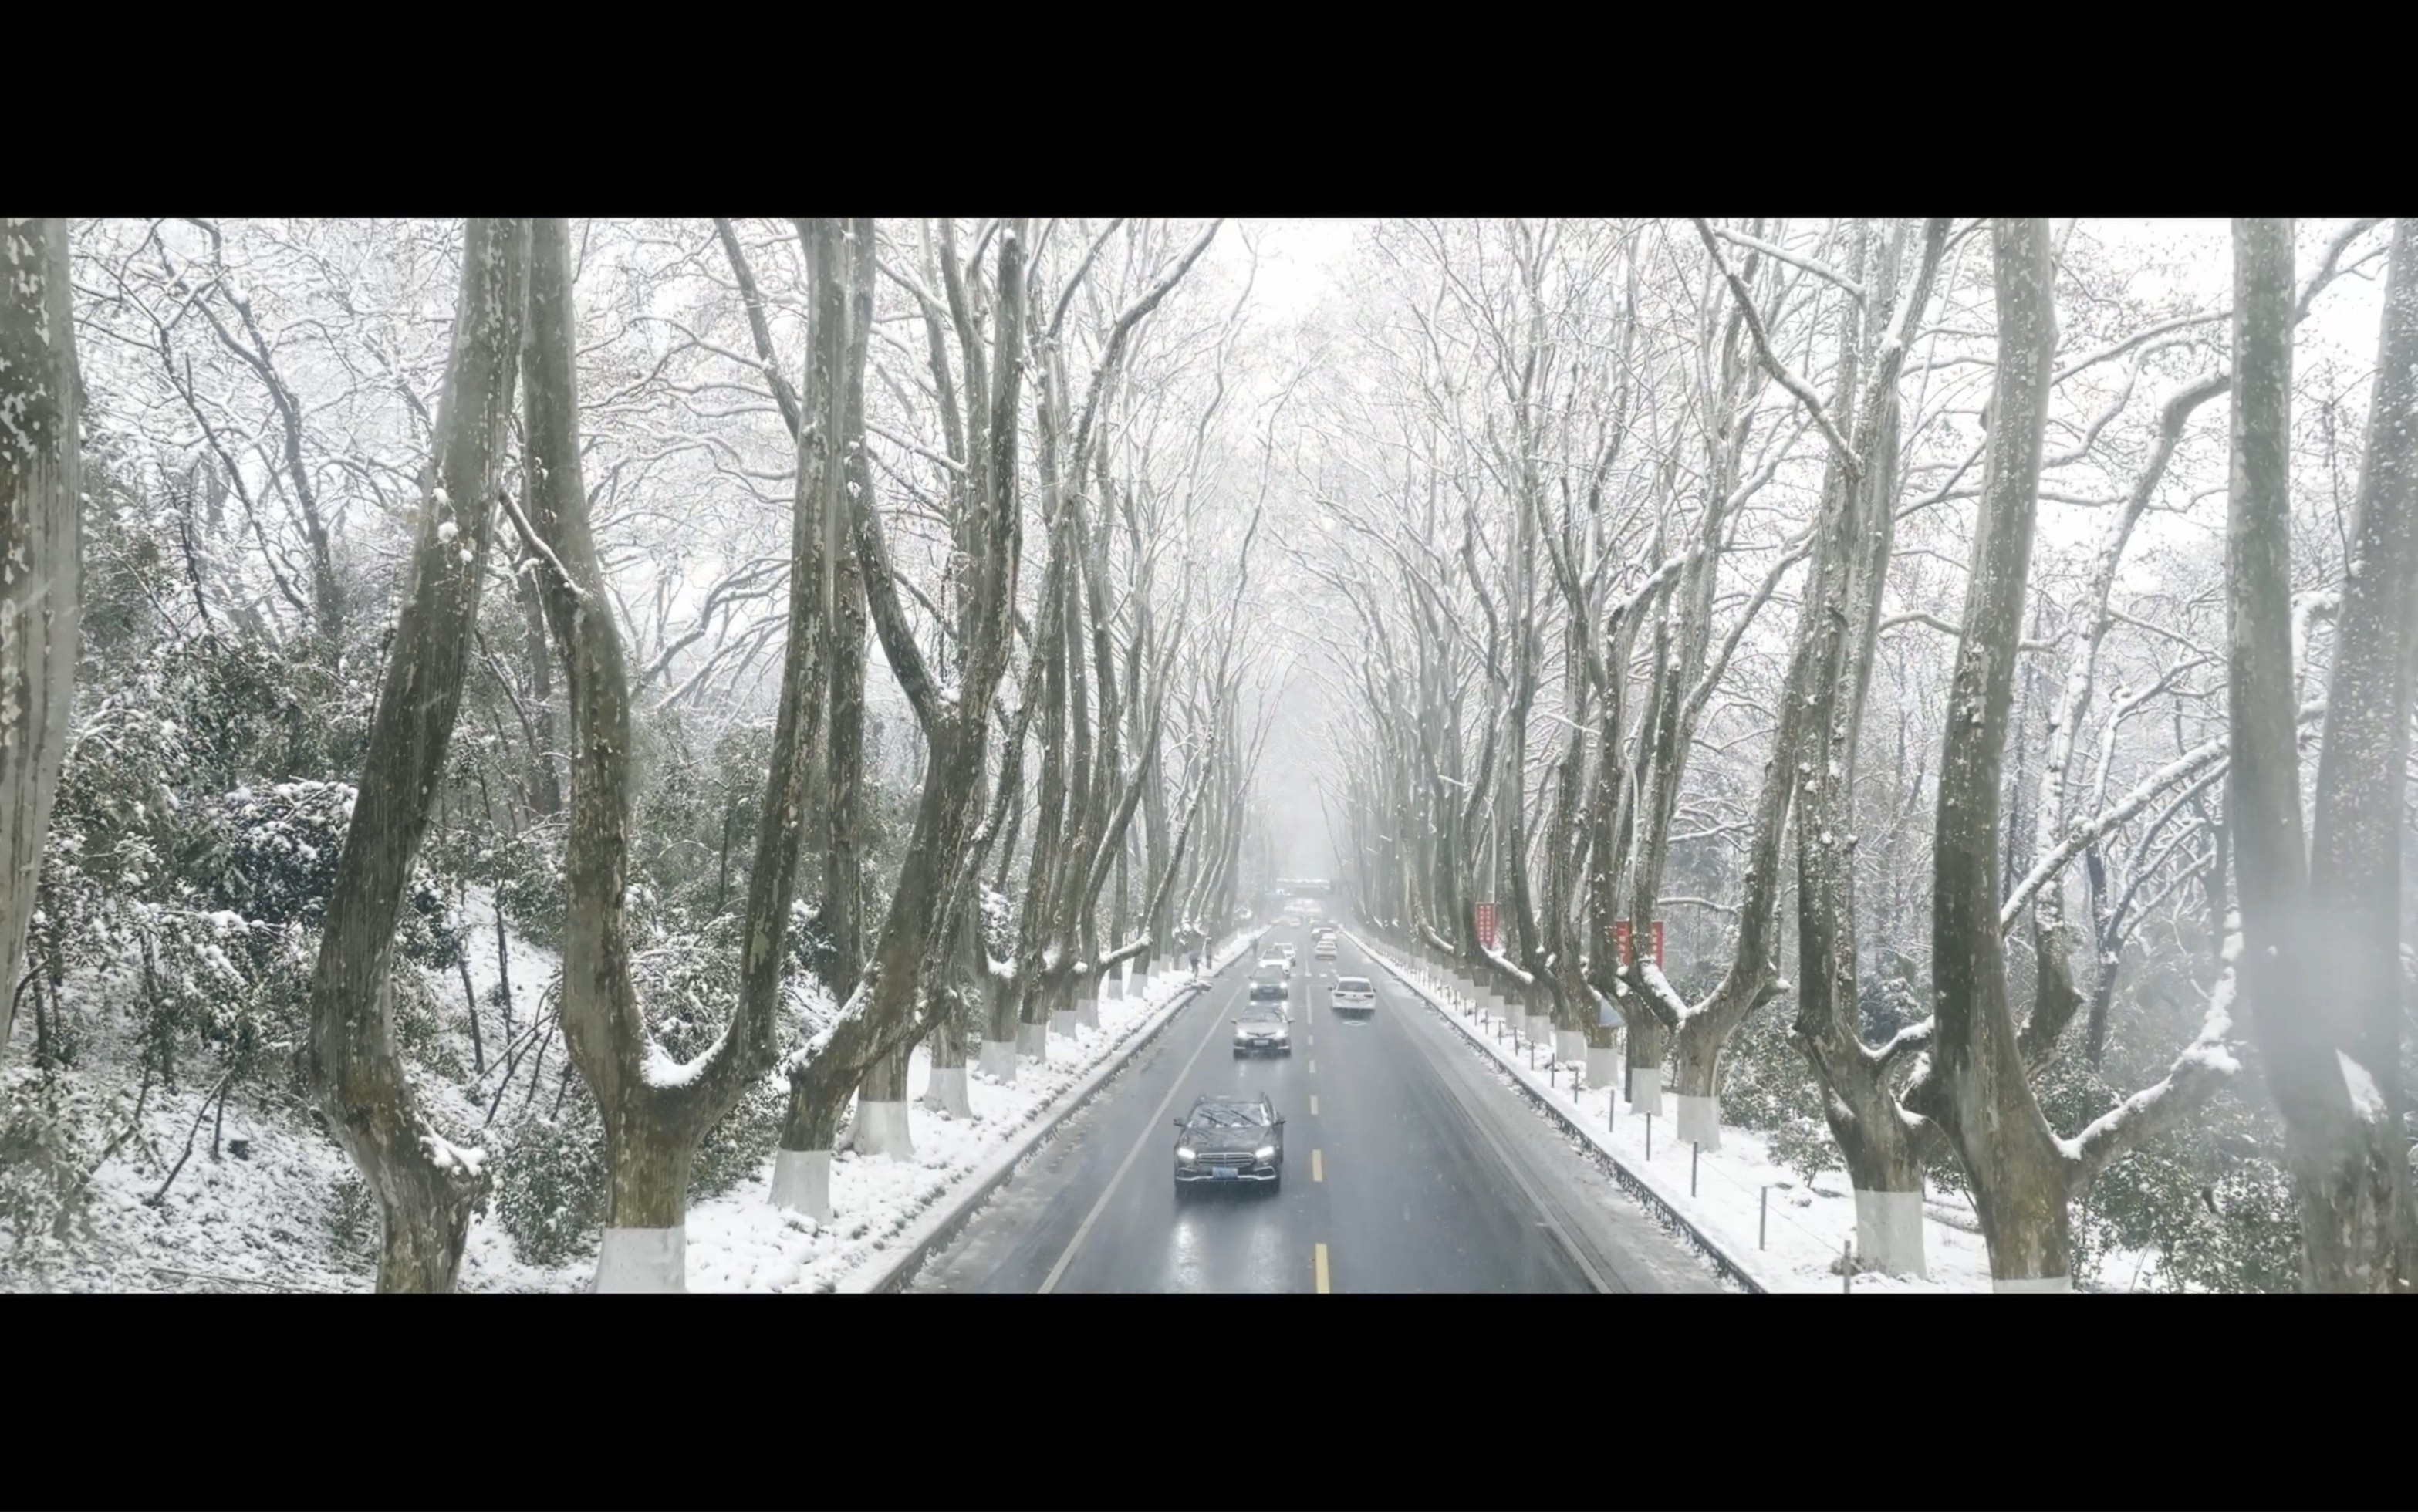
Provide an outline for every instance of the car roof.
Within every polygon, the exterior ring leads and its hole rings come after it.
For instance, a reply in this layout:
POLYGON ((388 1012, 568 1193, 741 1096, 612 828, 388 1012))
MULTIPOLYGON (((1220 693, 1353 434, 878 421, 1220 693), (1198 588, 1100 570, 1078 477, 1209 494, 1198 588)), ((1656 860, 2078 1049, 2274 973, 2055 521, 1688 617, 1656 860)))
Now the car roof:
POLYGON ((1269 1106, 1269 1098, 1263 1093, 1212 1092, 1198 1095, 1193 1106, 1197 1107, 1207 1106, 1241 1106, 1255 1107, 1269 1106))

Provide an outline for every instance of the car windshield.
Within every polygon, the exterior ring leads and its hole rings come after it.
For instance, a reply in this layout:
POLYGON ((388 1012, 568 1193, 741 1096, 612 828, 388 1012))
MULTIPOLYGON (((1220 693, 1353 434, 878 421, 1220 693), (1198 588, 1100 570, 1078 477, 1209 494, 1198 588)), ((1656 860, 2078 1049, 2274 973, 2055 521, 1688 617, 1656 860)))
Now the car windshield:
POLYGON ((1264 1127, 1268 1121, 1263 1108, 1256 1104, 1206 1104, 1195 1108, 1190 1122, 1194 1127, 1264 1127))

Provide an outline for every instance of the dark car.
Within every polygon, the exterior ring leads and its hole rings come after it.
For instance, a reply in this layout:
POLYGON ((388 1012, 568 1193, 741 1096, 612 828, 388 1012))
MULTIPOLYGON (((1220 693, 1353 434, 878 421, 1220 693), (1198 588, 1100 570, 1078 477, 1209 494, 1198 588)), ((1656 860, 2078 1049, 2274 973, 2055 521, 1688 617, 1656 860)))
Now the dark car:
POLYGON ((1247 1004, 1234 1022, 1233 1052, 1236 1057, 1263 1052, 1291 1056, 1290 1023, 1284 1004, 1255 1001, 1247 1004))
POLYGON ((1178 1133, 1174 1155, 1174 1178, 1179 1195, 1190 1185, 1251 1183, 1275 1187, 1280 1181, 1283 1157, 1283 1119, 1276 1114, 1272 1101, 1263 1093, 1216 1093, 1198 1096, 1187 1116, 1174 1121, 1178 1133))

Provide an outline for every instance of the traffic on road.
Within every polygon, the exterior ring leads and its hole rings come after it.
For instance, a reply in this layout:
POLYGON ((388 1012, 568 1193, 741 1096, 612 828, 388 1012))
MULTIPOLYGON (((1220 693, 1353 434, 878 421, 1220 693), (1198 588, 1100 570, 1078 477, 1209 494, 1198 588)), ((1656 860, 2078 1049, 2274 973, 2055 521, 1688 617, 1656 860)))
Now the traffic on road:
POLYGON ((1722 1289, 1706 1264, 1594 1168, 1431 1010, 1405 992, 1332 920, 1302 909, 1273 922, 1256 952, 1174 1016, 1093 1101, 1076 1113, 915 1276, 911 1291, 1018 1292, 1559 1292, 1714 1291, 1722 1289))

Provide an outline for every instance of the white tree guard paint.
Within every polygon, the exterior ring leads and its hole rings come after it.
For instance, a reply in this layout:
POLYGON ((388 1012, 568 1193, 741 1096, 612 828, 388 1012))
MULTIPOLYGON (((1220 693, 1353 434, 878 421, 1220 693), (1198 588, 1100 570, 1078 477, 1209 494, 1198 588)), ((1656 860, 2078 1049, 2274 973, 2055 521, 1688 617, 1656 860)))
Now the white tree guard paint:
POLYGON ((1599 1047, 1589 1046, 1584 1050, 1584 1072, 1585 1085, 1590 1088, 1616 1087, 1619 1077, 1619 1054, 1616 1047, 1609 1046, 1599 1047))
POLYGON ((1993 1278, 1993 1292, 2003 1294, 2032 1293, 2070 1293, 2074 1291, 2071 1275, 2049 1277, 1993 1278))
POLYGON ((985 1076, 1000 1085, 1015 1085, 1018 1058, 1017 1046, 1015 1041, 985 1039, 980 1046, 978 1062, 985 1076))
POLYGON ((961 1065, 951 1067, 936 1067, 931 1070, 922 1106, 954 1119, 969 1119, 972 1118, 969 1094, 967 1067, 961 1065))
POLYGON ((1018 1054, 1046 1062, 1048 1058, 1047 1046, 1048 1026, 1044 1024, 1019 1022, 1016 1048, 1018 1054))
POLYGON ((1114 1001, 1122 1000, 1125 996, 1125 985, 1131 963, 1125 961, 1107 973, 1100 989, 1100 998, 1106 1000, 1114 1001))
POLYGON ((607 1228, 604 1229, 594 1290, 598 1293, 678 1293, 685 1291, 685 1226, 664 1229, 630 1229, 607 1228))
POLYGON ((1661 1067, 1656 1066, 1631 1068, 1630 1075, 1630 1101, 1633 1108, 1640 1113, 1660 1113, 1661 1067))
POLYGON ((771 1200, 775 1208, 799 1213, 822 1224, 832 1217, 831 1194, 832 1150, 794 1151, 783 1149, 776 1153, 771 1200))
POLYGON ((1088 996, 1077 998, 1074 1010, 1074 1020, 1077 1025, 1097 1030, 1100 1026, 1098 999, 1088 996))
POLYGON ((1071 1039, 1075 1037, 1078 1019, 1078 1011, 1072 1007, 1064 1009, 1052 1009, 1048 1032, 1054 1037, 1071 1039))
POLYGON ((1924 1278, 1927 1274, 1921 1192, 1871 1191, 1856 1187, 1854 1194, 1857 1220, 1856 1252, 1863 1268, 1924 1278))
POLYGON ((1523 1027, 1524 1035, 1532 1045, 1549 1045, 1554 1043, 1554 1032, 1550 1015, 1532 1013, 1525 1014, 1523 1027))
POLYGON ((853 1125, 853 1147, 860 1157, 886 1156, 908 1161, 913 1157, 909 1102, 902 1100, 871 1101, 860 1098, 856 1106, 853 1125))
POLYGON ((1693 1141, 1707 1150, 1717 1150, 1721 1147, 1718 1096, 1698 1096, 1679 1093, 1676 1098, 1677 1138, 1683 1141, 1693 1141))
POLYGON ((1554 1047, 1554 1058, 1557 1062, 1575 1062, 1584 1059, 1586 1050, 1584 1032, 1577 1031, 1557 1030, 1553 1031, 1553 1041, 1554 1047))

